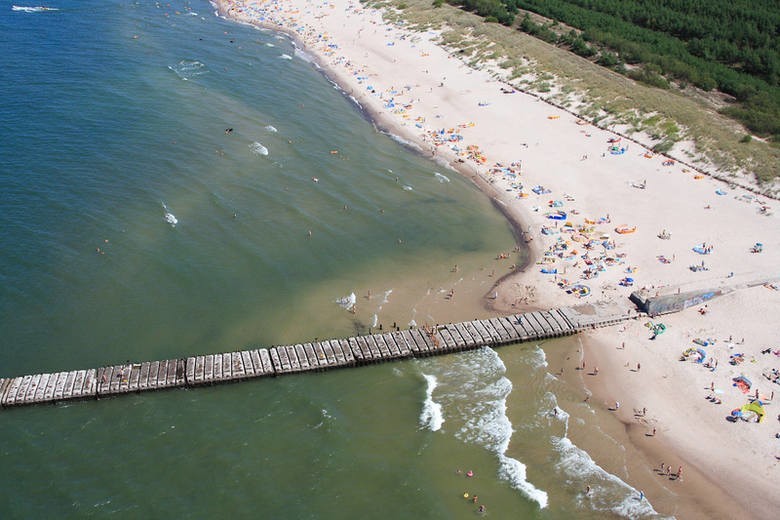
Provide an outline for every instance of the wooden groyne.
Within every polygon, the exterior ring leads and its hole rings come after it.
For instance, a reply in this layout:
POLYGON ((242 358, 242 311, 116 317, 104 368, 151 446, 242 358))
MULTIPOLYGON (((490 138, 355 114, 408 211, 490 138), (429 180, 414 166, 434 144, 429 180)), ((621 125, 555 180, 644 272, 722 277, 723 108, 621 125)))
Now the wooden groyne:
POLYGON ((574 308, 569 307, 423 328, 418 328, 267 348, 262 348, 157 361, 122 364, 97 368, 20 376, 0 379, 0 406, 9 407, 78 399, 95 399, 115 395, 180 387, 191 387, 256 378, 364 365, 387 361, 444 354, 488 346, 493 347, 508 344, 571 335, 581 330, 613 325, 635 316, 623 309, 587 305, 574 308))

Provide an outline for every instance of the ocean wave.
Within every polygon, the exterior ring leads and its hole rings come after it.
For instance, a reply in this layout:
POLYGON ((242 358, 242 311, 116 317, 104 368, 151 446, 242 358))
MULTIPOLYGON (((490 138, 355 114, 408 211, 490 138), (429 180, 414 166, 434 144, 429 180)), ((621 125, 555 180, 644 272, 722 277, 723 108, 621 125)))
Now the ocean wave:
POLYGON ((315 61, 314 56, 308 53, 304 50, 297 47, 294 48, 294 55, 299 58, 308 63, 314 63, 315 61))
POLYGON ((393 133, 387 132, 383 132, 397 142, 405 146, 413 149, 419 152, 422 150, 420 146, 413 142, 403 138, 393 133))
POLYGON ((350 310, 355 306, 356 302, 356 296, 354 292, 353 292, 348 295, 337 299, 336 298, 335 302, 345 309, 350 310))
POLYGON ((421 427, 426 428, 434 432, 440 430, 444 420, 441 405, 433 400, 433 392, 437 386, 437 379, 434 375, 422 374, 427 383, 426 392, 426 398, 423 405, 420 417, 420 423, 421 427))
POLYGON ((449 177, 446 176, 438 172, 434 172, 434 175, 437 180, 441 183, 449 183, 450 181, 449 177))
POLYGON ((582 487, 590 486, 587 502, 591 508, 597 511, 607 511, 620 516, 632 519, 659 515, 646 498, 640 499, 640 492, 616 476, 606 471, 597 464, 585 451, 574 445, 568 437, 553 437, 551 439, 553 446, 560 455, 560 460, 555 466, 568 476, 570 484, 576 484, 582 487))
POLYGON ((270 125, 267 125, 263 128, 267 131, 273 133, 277 133, 278 131, 274 126, 270 125))
POLYGON ((458 356, 457 363, 447 366, 442 373, 436 375, 441 386, 439 401, 444 405, 448 418, 456 425, 455 436, 464 442, 481 446, 496 455, 499 466, 498 475, 514 488, 544 509, 548 504, 548 496, 546 492, 534 486, 527 478, 526 467, 522 462, 507 455, 511 438, 514 432, 513 426, 507 415, 507 399, 513 388, 511 381, 505 376, 506 367, 496 352, 488 347, 477 350, 466 352, 458 356))
POLYGON ((292 60, 292 57, 289 55, 285 53, 284 53, 280 55, 279 58, 285 60, 292 60))
POLYGON ((175 228, 178 221, 174 214, 172 213, 164 202, 161 202, 164 213, 163 217, 164 221, 171 225, 171 227, 175 228))
POLYGON ((57 8, 48 7, 42 6, 22 6, 12 5, 12 11, 33 13, 34 12, 56 11, 60 10, 57 8))
POLYGON ((269 152, 267 148, 259 142, 255 141, 249 145, 250 150, 257 155, 267 156, 269 152))
POLYGON ((182 80, 187 81, 208 72, 208 70, 204 64, 196 60, 180 60, 177 64, 168 66, 168 68, 176 74, 182 80))

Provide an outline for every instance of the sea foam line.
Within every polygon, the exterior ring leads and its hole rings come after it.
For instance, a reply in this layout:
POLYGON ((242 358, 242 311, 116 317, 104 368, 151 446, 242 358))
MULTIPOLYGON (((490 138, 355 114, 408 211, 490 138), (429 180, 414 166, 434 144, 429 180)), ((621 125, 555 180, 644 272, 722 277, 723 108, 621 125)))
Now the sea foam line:
POLYGON ((499 476, 528 498, 536 502, 541 509, 547 507, 549 501, 548 494, 527 480, 527 466, 518 460, 506 455, 514 429, 507 415, 507 399, 513 388, 511 381, 505 377, 506 367, 496 352, 486 347, 477 351, 472 351, 476 357, 468 359, 471 365, 470 375, 475 379, 461 382, 461 388, 474 393, 480 403, 481 412, 469 418, 464 426, 456 435, 461 439, 479 444, 497 455, 499 463, 499 476), (489 382, 491 377, 498 377, 493 382, 489 382))
POLYGON ((438 384, 438 380, 434 375, 422 374, 427 383, 426 392, 426 398, 423 405, 420 417, 420 423, 421 427, 426 428, 434 432, 440 430, 444 422, 441 404, 433 401, 433 393, 438 384))

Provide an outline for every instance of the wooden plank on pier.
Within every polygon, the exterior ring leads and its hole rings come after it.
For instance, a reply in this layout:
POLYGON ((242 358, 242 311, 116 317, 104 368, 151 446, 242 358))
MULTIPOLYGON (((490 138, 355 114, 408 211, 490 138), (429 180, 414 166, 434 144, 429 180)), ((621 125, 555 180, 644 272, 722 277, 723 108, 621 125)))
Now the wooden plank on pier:
POLYGON ((255 377, 256 373, 252 360, 251 356, 249 351, 241 351, 240 353, 242 361, 245 377, 255 377))
POLYGON ((531 317, 529 317, 529 313, 523 313, 519 318, 518 324, 525 330, 526 335, 526 339, 538 339, 538 333, 532 325, 531 317))
POLYGON ((541 330, 541 337, 544 338, 549 337, 553 332, 551 328, 540 314, 539 312, 535 311, 531 313, 531 317, 538 323, 541 330))
POLYGON ((186 377, 187 384, 193 384, 195 380, 196 365, 197 363, 195 356, 191 356, 187 358, 186 377))
POLYGON ((222 353, 222 361, 221 365, 222 369, 222 380, 227 381, 233 379, 232 364, 232 353, 222 353))
POLYGON ((294 348, 298 361, 300 365, 300 371, 306 371, 310 370, 310 367, 307 354, 302 344, 297 344, 292 348, 294 348))
POLYGON ((26 376, 21 376, 13 379, 6 392, 4 396, 3 406, 13 406, 16 402, 20 390, 26 376))
POLYGON ((552 311, 548 311, 549 317, 555 321, 559 328, 562 334, 569 334, 571 331, 571 327, 566 321, 557 309, 553 309, 552 311))
POLYGON ((3 378, 1 379, 0 380, 0 406, 4 402, 5 394, 12 380, 8 378, 3 378))
POLYGON ((393 338, 400 351, 400 356, 405 358, 411 356, 412 354, 411 346, 406 336, 400 331, 394 331, 390 333, 393 338))
POLYGON ((402 330, 398 332, 402 335, 402 336, 408 347, 412 356, 419 352, 419 348, 412 335, 410 330, 402 330))
POLYGON ((323 346, 321 342, 315 342, 311 345, 317 358, 319 366, 323 368, 327 367, 328 362, 323 346))
POLYGON ((186 383, 185 375, 186 371, 186 360, 182 358, 177 358, 175 366, 175 384, 177 387, 184 386, 186 383))
POLYGON ((348 356, 352 356, 353 360, 355 357, 354 352, 350 346, 349 340, 331 340, 331 342, 334 347, 334 353, 336 354, 336 358, 339 365, 345 365, 347 362, 348 356))
POLYGON ((158 380, 159 361, 153 361, 149 363, 149 365, 146 386, 147 389, 156 389, 158 380))
POLYGON ((419 329, 412 329, 408 331, 412 337, 415 341, 418 347, 418 352, 422 355, 428 355, 432 352, 433 348, 433 343, 427 333, 422 331, 419 329))
POLYGON ((483 339, 484 345, 492 345, 493 341, 492 337, 480 320, 474 320, 470 322, 474 327, 475 329, 483 339))
POLYGON ((522 324, 525 329, 529 331, 531 338, 536 339, 540 339, 544 331, 540 327, 538 323, 534 318, 531 312, 523 314, 522 324))
POLYGON ((251 351, 252 362, 255 367, 256 373, 259 376, 265 376, 274 374, 273 366, 267 349, 263 348, 259 348, 251 351))
POLYGON ((517 342, 522 341, 525 336, 524 329, 520 326, 518 322, 518 317, 515 315, 503 317, 501 319, 506 329, 509 331, 513 338, 513 341, 517 342))
POLYGON ((511 336, 499 318, 491 318, 487 320, 499 334, 502 343, 505 344, 511 342, 514 336, 514 332, 511 336))
POLYGON ((373 336, 374 340, 386 359, 395 359, 399 357, 400 351, 393 340, 389 334, 377 334, 373 336))
POLYGON ((74 379, 74 381, 72 393, 72 397, 76 398, 81 396, 83 391, 84 381, 86 374, 86 370, 78 370, 74 379))
POLYGON ((97 378, 96 369, 89 369, 85 371, 84 384, 82 390, 82 396, 90 397, 97 396, 97 378))
POLYGON ((168 364, 167 385, 169 387, 174 387, 180 385, 183 381, 184 367, 182 359, 175 359, 173 360, 169 360, 168 364))
POLYGON ((368 346, 363 338, 358 339, 353 337, 348 339, 349 349, 353 354, 356 359, 364 361, 369 361, 373 359, 373 356, 368 346))
POLYGON ((42 398, 45 387, 49 377, 49 374, 36 374, 32 376, 23 400, 25 404, 36 402, 37 397, 39 403, 42 399, 42 398))
POLYGON ((463 323, 457 323, 453 325, 458 333, 462 339, 463 343, 463 349, 468 349, 474 347, 477 343, 473 337, 466 328, 463 323))
POLYGON ((304 343, 303 346, 308 362, 310 369, 319 369, 319 360, 317 354, 315 353, 313 345, 310 343, 304 343))
POLYGON ((158 367, 157 388, 160 389, 167 387, 167 380, 168 368, 169 360, 161 360, 158 367))
POLYGON ((497 318, 496 317, 496 321, 503 327, 507 334, 507 342, 514 343, 519 341, 520 336, 516 329, 512 325, 508 316, 502 316, 497 318))
POLYGON ((401 345, 398 344, 397 340, 395 335, 392 332, 379 335, 381 339, 386 344, 389 350, 391 358, 400 358, 405 357, 401 350, 401 345))
POLYGON ((140 375, 141 365, 140 363, 133 363, 132 366, 126 390, 128 392, 134 392, 138 391, 139 386, 138 385, 140 375))
POLYGON ((270 375, 276 373, 274 364, 273 364, 269 349, 263 348, 257 350, 263 365, 264 370, 264 374, 270 375))
POLYGON ((212 381, 221 381, 223 378, 223 358, 222 354, 213 354, 213 364, 212 371, 213 369, 212 381))
POLYGON ((326 356, 327 366, 332 367, 336 365, 336 361, 335 354, 333 350, 333 346, 329 340, 326 340, 321 343, 324 352, 326 356))
POLYGON ((269 350, 270 360, 271 358, 273 368, 275 373, 283 373, 284 371, 279 353, 276 348, 277 347, 273 347, 269 350))
POLYGON ((442 349, 447 352, 455 350, 457 346, 457 344, 455 340, 450 333, 445 324, 437 328, 439 336, 443 342, 442 349))
POLYGON ((498 331, 492 325, 489 320, 479 320, 480 323, 490 335, 492 341, 494 345, 501 344, 501 337, 498 331))
POLYGON ((50 375, 46 384, 44 388, 45 388, 43 395, 43 401, 47 402, 53 400, 54 395, 55 391, 58 374, 50 374, 50 375))
POLYGON ((467 349, 470 345, 471 338, 468 336, 464 337, 462 333, 460 328, 454 323, 446 325, 447 330, 453 339, 455 343, 455 350, 460 351, 467 349))
POLYGON ((389 359, 390 355, 389 350, 384 342, 380 342, 379 337, 374 335, 365 336, 366 342, 374 355, 376 360, 385 360, 389 359))
POLYGON ((473 339, 472 346, 480 346, 484 345, 485 341, 482 336, 476 328, 473 322, 462 322, 460 325, 470 334, 473 339))
POLYGON ((276 348, 281 364, 282 371, 285 373, 288 373, 292 371, 292 366, 288 355, 287 350, 284 346, 278 346, 276 348))
POLYGON ((55 400, 62 400, 63 396, 64 387, 67 379, 68 372, 60 372, 56 374, 56 377, 52 399, 55 400))
POLYGON ((272 364, 271 364, 267 349, 254 349, 249 351, 251 362, 254 369, 255 377, 262 377, 266 375, 273 374, 272 364), (263 355, 268 361, 268 370, 265 366, 263 360, 263 355))
POLYGON ((550 313, 547 311, 543 311, 538 314, 546 321, 549 326, 555 336, 562 334, 562 330, 560 326, 550 313))
POLYGON ((69 371, 65 383, 63 390, 63 396, 62 394, 63 399, 68 399, 72 398, 73 394, 73 389, 77 371, 69 371))
POLYGON ((557 315, 560 323, 565 323, 567 327, 563 327, 571 331, 576 331, 576 328, 574 324, 570 319, 567 313, 568 308, 559 308, 554 310, 557 315))
POLYGON ((348 347, 347 342, 343 341, 341 342, 343 354, 343 359, 342 366, 356 366, 356 359, 351 349, 348 347))
POLYGON ((290 362, 290 368, 292 372, 299 372, 301 369, 301 365, 298 359, 297 354, 294 347, 290 346, 283 347, 287 354, 288 358, 290 362))
POLYGON ((26 385, 24 392, 21 396, 20 402, 25 404, 34 402, 35 396, 39 388, 40 379, 44 374, 35 374, 30 376, 30 379, 26 385))
POLYGON ((109 393, 113 394, 118 393, 119 389, 121 385, 121 381, 125 375, 124 370, 124 366, 117 365, 117 366, 112 367, 112 378, 109 382, 109 393))
POLYGON ((148 387, 149 372, 151 363, 149 362, 142 362, 141 365, 138 386, 139 391, 145 391, 148 387))
POLYGON ((372 357, 375 361, 379 361, 385 359, 385 354, 379 344, 373 336, 366 336, 363 338, 371 353, 372 357))
POLYGON ((246 370, 245 370, 241 352, 237 351, 231 353, 231 360, 232 374, 234 379, 242 379, 246 377, 246 370))
POLYGON ((195 373, 193 374, 191 384, 195 384, 198 385, 202 383, 206 375, 206 356, 195 356, 195 373))
POLYGON ((248 352, 251 364, 253 368, 254 373, 254 377, 261 377, 266 374, 266 372, 263 366, 258 349, 253 349, 248 352))

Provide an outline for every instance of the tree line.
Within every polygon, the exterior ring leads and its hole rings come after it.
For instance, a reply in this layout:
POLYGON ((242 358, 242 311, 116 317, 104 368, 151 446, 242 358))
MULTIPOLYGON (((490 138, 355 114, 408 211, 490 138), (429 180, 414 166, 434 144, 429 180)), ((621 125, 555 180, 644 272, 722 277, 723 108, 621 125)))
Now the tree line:
POLYGON ((641 81, 663 88, 669 88, 668 80, 693 85, 705 91, 716 89, 733 97, 738 101, 723 111, 740 121, 758 135, 771 136, 780 143, 780 3, 776 0, 446 0, 452 4, 474 12, 491 21, 514 27, 519 9, 551 19, 550 23, 536 23, 526 13, 516 25, 518 29, 551 43, 564 46, 576 53, 641 81), (561 23, 573 29, 562 29, 561 23))

